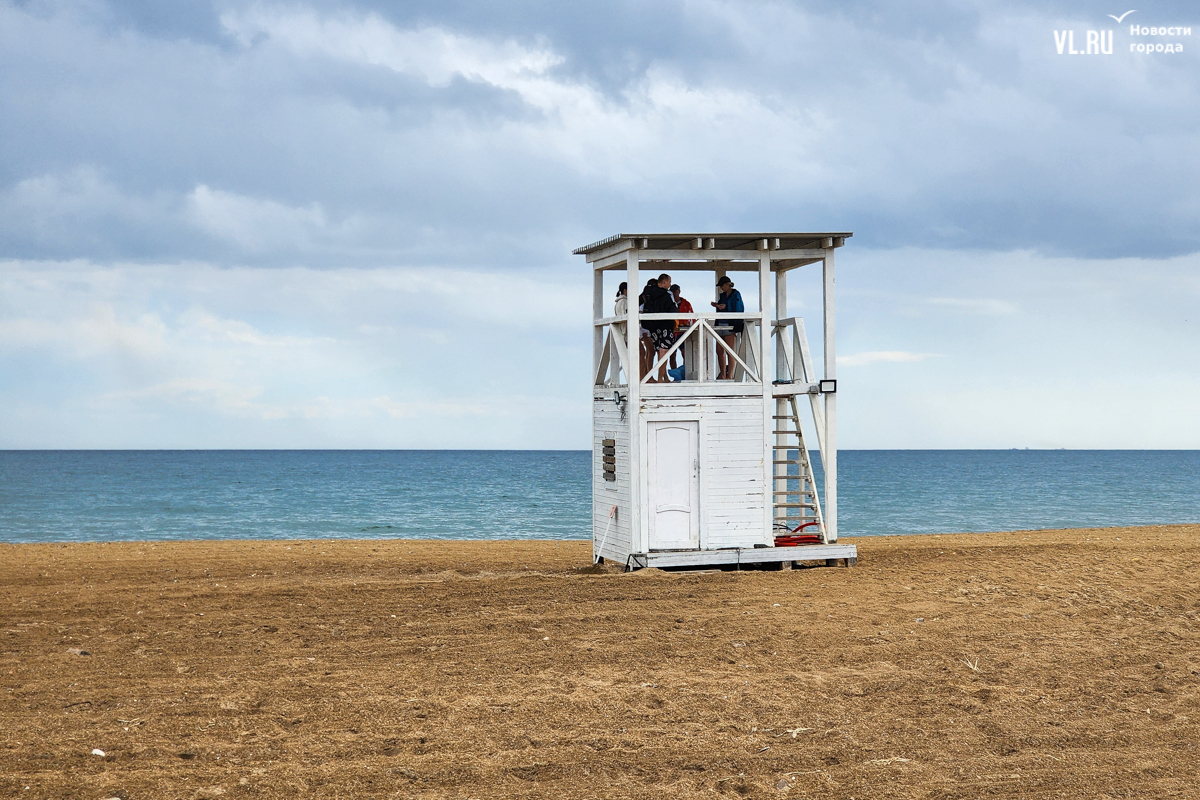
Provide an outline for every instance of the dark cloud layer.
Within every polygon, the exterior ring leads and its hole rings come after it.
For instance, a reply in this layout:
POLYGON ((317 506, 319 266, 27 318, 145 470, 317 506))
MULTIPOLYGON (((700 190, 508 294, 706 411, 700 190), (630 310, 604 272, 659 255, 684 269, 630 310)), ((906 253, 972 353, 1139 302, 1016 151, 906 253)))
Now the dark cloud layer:
MULTIPOLYGON (((1088 4, 881 3, 421 3, 321 6, 147 3, 0 5, 0 254, 24 259, 201 260, 221 264, 340 266, 409 263, 477 264, 483 244, 504 252, 491 267, 562 262, 568 245, 627 228, 849 228, 868 244, 1035 251, 1085 257, 1168 256, 1200 250, 1200 105, 1197 88, 1200 23, 1180 55, 1128 54, 1129 31, 1104 17, 1127 10, 1088 4), (1074 59, 1055 54, 1053 29, 1115 28, 1115 54, 1074 59)), ((1137 11, 1144 24, 1189 24, 1195 11, 1180 2, 1137 11)))

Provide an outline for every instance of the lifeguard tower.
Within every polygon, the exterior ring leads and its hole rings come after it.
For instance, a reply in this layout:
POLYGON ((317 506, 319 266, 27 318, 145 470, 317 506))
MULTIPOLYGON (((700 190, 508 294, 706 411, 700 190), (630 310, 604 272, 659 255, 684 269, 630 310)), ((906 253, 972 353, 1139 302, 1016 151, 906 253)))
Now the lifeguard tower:
POLYGON ((573 251, 586 257, 594 272, 593 321, 593 557, 624 563, 627 568, 756 565, 790 568, 800 562, 855 563, 856 546, 837 543, 836 391, 834 321, 834 253, 852 233, 619 234, 573 251), (639 313, 637 298, 645 279, 687 271, 707 271, 715 281, 724 275, 757 274, 757 300, 744 293, 746 312, 710 312, 706 297, 688 314, 639 313), (817 263, 822 271, 824 374, 816 375, 802 318, 787 316, 787 283, 790 272, 817 263), (652 368, 639 375, 640 326, 646 320, 686 320, 665 358, 682 354, 682 379, 659 383, 659 360, 655 354, 652 368), (628 315, 614 318, 604 276, 612 270, 628 283, 628 315), (823 492, 819 492, 800 415, 803 405, 815 431, 823 470, 823 492), (719 380, 715 362, 718 349, 735 364, 732 379, 719 380), (740 319, 744 327, 729 346, 722 325, 740 319))

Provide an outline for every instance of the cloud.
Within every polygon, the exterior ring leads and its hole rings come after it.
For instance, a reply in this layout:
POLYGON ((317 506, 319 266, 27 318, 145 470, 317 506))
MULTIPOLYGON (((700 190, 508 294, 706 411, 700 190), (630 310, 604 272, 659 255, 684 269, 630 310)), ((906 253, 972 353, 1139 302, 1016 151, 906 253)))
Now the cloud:
POLYGON ((210 261, 230 265, 378 266, 395 263, 480 264, 499 270, 566 263, 571 247, 637 223, 638 228, 854 228, 857 243, 1088 255, 1171 255, 1200 249, 1192 221, 1200 193, 1200 78, 1185 58, 1131 59, 1128 53, 1077 62, 1055 56, 1051 31, 1083 20, 1065 7, 936 4, 899 13, 875 2, 795 4, 679 1, 660 8, 577 3, 559 8, 431 4, 310 6, 294 3, 183 9, 172 21, 126 5, 0 6, 0 97, 8 123, 0 129, 0 247, 14 257, 210 261))
POLYGON ((936 298, 930 298, 927 302, 932 305, 946 308, 968 314, 1001 315, 1017 313, 1018 309, 1016 305, 1010 302, 997 299, 975 298, 959 298, 940 297, 936 298))
POLYGON ((118 353, 127 358, 145 359, 158 357, 167 350, 166 327, 158 314, 147 313, 121 318, 111 303, 95 302, 79 316, 65 321, 24 317, 0 319, 0 348, 11 351, 36 349, 46 347, 56 348, 76 359, 92 358, 101 353, 118 353))
POLYGON ((838 366, 845 366, 849 367, 869 365, 875 363, 906 363, 923 361, 930 358, 942 357, 941 354, 931 353, 914 353, 903 351, 868 351, 849 355, 836 357, 838 366))
POLYGON ((591 301, 580 279, 565 283, 552 274, 506 276, 466 270, 219 268, 204 264, 115 265, 0 261, 0 402, 10 413, 0 416, 0 446, 65 446, 75 435, 74 446, 287 447, 301 446, 550 447, 583 421, 586 407, 565 399, 587 383, 590 354, 586 341, 586 311, 591 301), (58 414, 52 429, 29 428, 26 417, 58 414), (21 411, 39 397, 42 410, 21 411))
MULTIPOLYGON (((106 0, 82 3, 0 3, 0 248, 0 267, 0 443, 410 446, 586 444, 590 276, 571 248, 625 229, 847 229, 857 233, 839 259, 839 340, 847 366, 924 361, 921 370, 978 398, 998 376, 1035 374, 1074 402, 1091 395, 1072 370, 1098 375, 1127 362, 1174 389, 1163 416, 1194 396, 1196 253, 1200 251, 1200 77, 1193 54, 1132 57, 1118 28, 1113 57, 1057 57, 1051 31, 1107 25, 1105 14, 1062 2, 888 4, 879 0, 792 3, 679 0, 648 4, 413 2, 151 4, 106 0)), ((846 443, 872 444, 864 418, 884 420, 897 391, 892 369, 854 370, 863 405, 845 392, 846 443)), ((1153 12, 1162 24, 1187 17, 1192 7, 1165 1, 1153 12)), ((796 309, 815 308, 820 294, 791 293, 796 309)), ((890 422, 879 439, 911 428, 890 422)), ((919 386, 902 396, 920 406, 919 386)))
POLYGON ((296 209, 274 201, 250 198, 200 185, 195 188, 187 198, 187 215, 196 227, 213 236, 238 246, 242 251, 252 253, 283 249, 290 250, 311 247, 314 238, 329 227, 324 212, 319 204, 313 203, 296 209))
POLYGON ((418 75, 434 87, 445 88, 456 78, 487 83, 502 89, 520 90, 528 98, 536 98, 541 76, 565 59, 547 48, 527 48, 512 40, 498 42, 457 34, 435 26, 405 30, 396 28, 377 14, 321 16, 308 8, 261 7, 225 12, 220 18, 224 27, 243 47, 251 47, 266 39, 280 43, 301 56, 318 54, 365 64, 382 66, 394 71, 418 75))

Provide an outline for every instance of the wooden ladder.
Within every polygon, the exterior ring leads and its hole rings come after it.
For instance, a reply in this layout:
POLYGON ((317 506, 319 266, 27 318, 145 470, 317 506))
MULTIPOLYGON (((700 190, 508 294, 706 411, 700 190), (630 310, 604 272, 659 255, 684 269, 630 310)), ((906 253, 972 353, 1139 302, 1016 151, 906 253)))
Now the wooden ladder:
POLYGON ((773 475, 774 519, 775 535, 800 534, 818 534, 823 543, 828 543, 813 471, 801 424, 796 397, 792 395, 786 399, 777 399, 776 410, 791 412, 775 415, 773 475), (797 471, 790 472, 794 464, 797 471), (798 482, 798 486, 791 486, 792 482, 798 482))

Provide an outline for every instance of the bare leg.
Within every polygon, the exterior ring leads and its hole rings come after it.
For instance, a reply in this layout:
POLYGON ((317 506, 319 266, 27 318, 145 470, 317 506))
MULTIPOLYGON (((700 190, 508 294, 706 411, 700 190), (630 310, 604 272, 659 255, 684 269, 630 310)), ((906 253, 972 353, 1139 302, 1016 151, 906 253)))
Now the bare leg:
POLYGON ((664 357, 668 349, 657 349, 657 354, 659 361, 659 382, 667 382, 667 376, 666 371, 667 367, 667 363, 664 357))
MULTIPOLYGON (((732 356, 722 348, 723 355, 725 356, 723 367, 723 371, 722 379, 731 380, 734 366, 734 361, 732 356)), ((722 336, 723 341, 729 346, 730 350, 734 349, 736 338, 736 334, 722 336)))

